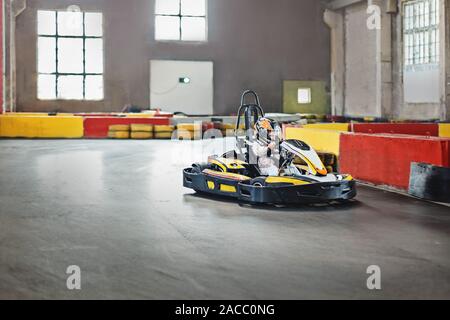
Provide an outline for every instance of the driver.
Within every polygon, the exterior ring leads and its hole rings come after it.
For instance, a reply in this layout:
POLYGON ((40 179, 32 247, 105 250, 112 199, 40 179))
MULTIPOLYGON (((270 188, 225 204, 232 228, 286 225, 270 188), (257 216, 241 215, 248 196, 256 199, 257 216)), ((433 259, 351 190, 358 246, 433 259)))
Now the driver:
POLYGON ((268 118, 260 118, 255 125, 255 140, 252 145, 252 152, 257 158, 257 164, 262 175, 269 176, 279 176, 279 163, 280 159, 279 154, 279 144, 281 140, 281 128, 277 122, 268 118))

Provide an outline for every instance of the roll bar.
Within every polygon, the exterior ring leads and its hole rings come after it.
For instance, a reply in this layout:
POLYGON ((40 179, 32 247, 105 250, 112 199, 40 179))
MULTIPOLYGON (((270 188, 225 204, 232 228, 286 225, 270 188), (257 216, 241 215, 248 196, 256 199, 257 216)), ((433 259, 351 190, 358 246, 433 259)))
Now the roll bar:
POLYGON ((245 161, 249 162, 250 147, 248 142, 253 139, 252 132, 253 128, 252 124, 254 125, 257 121, 265 115, 264 111, 260 104, 259 96, 255 92, 251 90, 246 90, 242 95, 241 100, 241 104, 238 110, 236 127, 235 134, 237 145, 238 150, 246 149, 245 161), (245 139, 241 138, 238 133, 240 129, 241 119, 242 116, 244 116, 245 126, 245 139), (251 94, 254 98, 254 104, 246 104, 246 97, 251 94))

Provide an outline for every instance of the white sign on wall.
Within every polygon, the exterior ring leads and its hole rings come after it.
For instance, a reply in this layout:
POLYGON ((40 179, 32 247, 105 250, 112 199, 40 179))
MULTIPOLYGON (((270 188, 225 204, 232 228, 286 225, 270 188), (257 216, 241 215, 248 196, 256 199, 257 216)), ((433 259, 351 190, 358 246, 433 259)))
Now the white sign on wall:
POLYGON ((298 103, 301 104, 309 104, 312 102, 311 99, 311 88, 299 88, 298 91, 298 103))
POLYGON ((207 61, 186 61, 164 60, 151 60, 150 67, 150 103, 152 108, 159 108, 165 111, 174 112, 182 112, 191 115, 213 115, 213 62, 207 61))

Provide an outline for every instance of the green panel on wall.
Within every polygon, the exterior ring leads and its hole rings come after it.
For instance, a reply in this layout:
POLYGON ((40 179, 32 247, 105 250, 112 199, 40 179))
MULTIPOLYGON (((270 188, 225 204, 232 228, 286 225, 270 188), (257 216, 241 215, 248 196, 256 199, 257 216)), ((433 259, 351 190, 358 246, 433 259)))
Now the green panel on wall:
POLYGON ((287 80, 283 82, 283 113, 302 113, 325 114, 331 114, 330 100, 326 88, 326 83, 323 81, 301 81, 287 80), (298 103, 298 95, 299 89, 310 89, 310 103, 298 103))

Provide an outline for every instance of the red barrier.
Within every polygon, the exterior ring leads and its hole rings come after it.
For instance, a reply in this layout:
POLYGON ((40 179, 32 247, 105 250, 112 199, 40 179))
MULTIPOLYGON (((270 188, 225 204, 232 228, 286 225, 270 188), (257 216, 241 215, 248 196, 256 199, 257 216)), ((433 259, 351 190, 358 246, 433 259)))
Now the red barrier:
POLYGON ((84 138, 107 138, 108 134, 109 126, 113 125, 130 124, 140 124, 163 125, 170 125, 170 119, 165 117, 145 118, 129 118, 107 117, 95 117, 91 118, 84 118, 84 138))
POLYGON ((404 134, 411 135, 428 136, 439 137, 439 125, 434 123, 373 123, 369 124, 365 123, 364 124, 351 124, 352 132, 359 133, 380 134, 378 133, 397 134, 404 134))
POLYGON ((350 174, 357 179, 381 185, 387 185, 403 189, 407 189, 409 184, 410 166, 412 162, 426 163, 446 167, 450 167, 450 139, 431 137, 410 136, 404 135, 375 135, 351 133, 341 134, 339 164, 341 172, 350 174))
MULTIPOLYGON (((141 114, 142 115, 145 115, 145 118, 149 118, 150 116, 148 116, 144 113, 131 113, 126 114, 112 113, 75 113, 74 116, 89 117, 128 117, 139 118, 141 114)), ((155 113, 152 117, 156 117, 173 118, 173 113, 161 112, 157 113, 155 113)))
POLYGON ((87 117, 119 117, 118 115, 106 113, 75 113, 74 116, 87 117))

